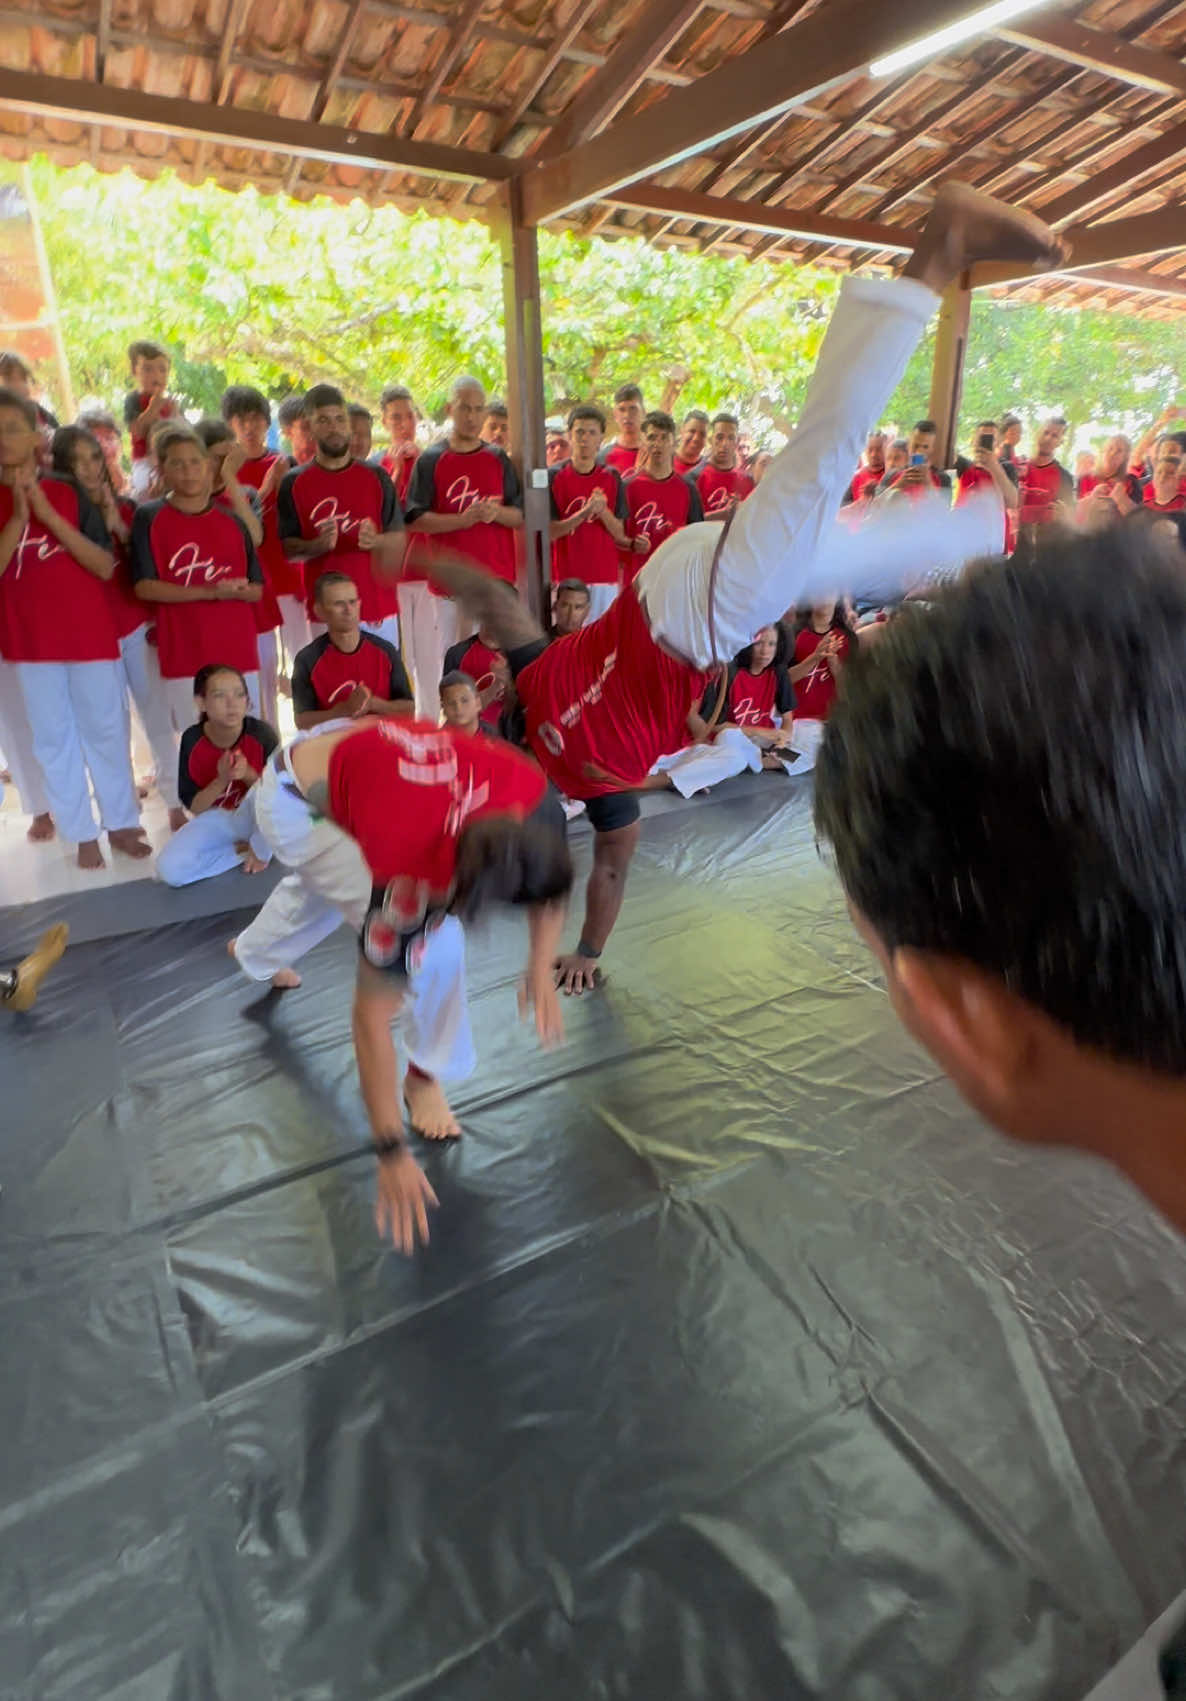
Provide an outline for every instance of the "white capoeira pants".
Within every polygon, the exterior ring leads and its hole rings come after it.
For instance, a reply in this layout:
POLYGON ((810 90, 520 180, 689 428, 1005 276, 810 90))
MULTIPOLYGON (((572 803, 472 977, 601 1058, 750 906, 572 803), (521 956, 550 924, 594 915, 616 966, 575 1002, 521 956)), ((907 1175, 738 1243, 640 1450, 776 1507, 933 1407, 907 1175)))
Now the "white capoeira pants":
POLYGON ((23 811, 33 817, 50 813, 50 804, 44 778, 34 750, 33 733, 30 725, 16 665, 0 660, 0 747, 20 799, 23 811))
POLYGON ((157 789, 168 808, 178 807, 178 740, 174 730, 168 697, 159 670, 156 647, 148 642, 148 628, 145 624, 120 640, 120 652, 127 690, 135 707, 153 758, 157 789))
MULTIPOLYGON (((182 679, 168 679, 163 682, 174 726, 178 734, 182 734, 198 721, 200 712, 196 705, 193 690, 193 681, 191 677, 182 679)), ((245 674, 249 702, 248 711, 253 716, 260 716, 260 676, 256 670, 245 674)))
POLYGON ((999 553, 1002 508, 997 496, 952 509, 946 500, 888 503, 858 529, 841 525, 836 518, 869 429, 880 418, 939 300, 916 279, 849 278, 845 280, 816 365, 800 420, 787 446, 773 459, 756 491, 737 509, 722 547, 712 597, 713 631, 708 618, 712 559, 721 534, 719 522, 696 523, 671 536, 649 559, 636 580, 654 635, 699 668, 727 660, 751 641, 757 631, 813 597, 846 591, 884 590, 890 596, 925 571, 953 567, 975 555, 999 553))
POLYGON ((674 754, 660 758, 653 766, 651 773, 666 773, 676 790, 686 798, 745 771, 762 772, 762 750, 738 727, 727 727, 720 730, 709 742, 692 745, 674 754))
POLYGON ((283 643, 285 673, 290 676, 296 655, 311 641, 310 626, 303 597, 286 594, 277 596, 277 603, 281 613, 282 622, 281 631, 283 643))
POLYGON ((258 781, 235 810, 212 808, 194 817, 172 836, 158 854, 156 864, 158 878, 169 886, 180 887, 227 872, 242 863, 242 854, 236 847, 246 841, 260 861, 270 861, 271 847, 257 826, 255 804, 258 781))
POLYGON ((37 662, 15 664, 33 740, 34 753, 44 779, 49 806, 62 837, 77 843, 97 839, 98 833, 90 792, 92 785, 104 831, 134 829, 139 826, 139 807, 131 765, 129 712, 122 663, 114 660, 73 663, 37 662))
MULTIPOLYGON (((292 964, 346 922, 357 936, 361 932, 370 903, 373 882, 357 844, 329 821, 316 818, 287 775, 280 776, 270 761, 256 790, 257 822, 278 857, 292 871, 273 891, 256 918, 236 939, 235 958, 248 977, 261 982, 292 964)), ((476 1062, 466 996, 464 930, 451 915, 427 934, 422 959, 409 977, 399 1023, 408 1058, 427 1074, 445 1081, 460 1081, 472 1073, 476 1062)))
POLYGON ((439 688, 445 653, 460 638, 458 609, 455 602, 432 594, 427 581, 401 581, 399 590, 404 665, 412 678, 417 718, 436 722, 440 715, 439 688))

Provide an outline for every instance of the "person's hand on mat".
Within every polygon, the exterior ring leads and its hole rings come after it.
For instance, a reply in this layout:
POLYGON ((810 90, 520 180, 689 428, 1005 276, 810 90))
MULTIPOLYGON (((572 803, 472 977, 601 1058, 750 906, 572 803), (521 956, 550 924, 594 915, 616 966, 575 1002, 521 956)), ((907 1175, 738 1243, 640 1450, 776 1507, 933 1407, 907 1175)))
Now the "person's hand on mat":
POLYGON ((562 990, 566 996, 579 995, 586 991, 594 990, 598 984, 599 972, 596 961, 574 952, 557 958, 553 966, 554 984, 558 990, 562 990))
POLYGON ((439 1202, 431 1185, 409 1150, 403 1147, 379 1159, 375 1221, 381 1238, 390 1238, 394 1248, 409 1257, 418 1243, 426 1246, 429 1241, 428 1207, 438 1208, 439 1202))
POLYGON ((564 1023, 554 975, 543 971, 535 972, 529 970, 520 980, 518 994, 520 1018, 525 1020, 529 1008, 533 1007, 538 1040, 543 1050, 553 1049, 563 1044, 565 1037, 564 1023))

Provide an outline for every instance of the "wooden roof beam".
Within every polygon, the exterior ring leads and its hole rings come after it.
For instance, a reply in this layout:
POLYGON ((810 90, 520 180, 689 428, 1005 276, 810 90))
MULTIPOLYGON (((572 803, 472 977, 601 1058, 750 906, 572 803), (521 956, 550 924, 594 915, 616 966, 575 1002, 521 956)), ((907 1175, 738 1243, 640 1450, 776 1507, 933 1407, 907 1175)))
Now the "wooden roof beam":
POLYGON ((580 91, 549 137, 549 150, 560 154, 577 147, 605 127, 645 78, 647 67, 661 60, 702 8, 703 0, 652 0, 642 8, 638 24, 627 30, 610 52, 605 64, 580 91))
MULTIPOLYGON (((474 27, 485 4, 485 0, 465 0, 450 28, 448 39, 429 76, 416 100, 405 133, 410 137, 414 136, 426 111, 437 99, 445 83, 456 68, 470 43, 474 27)), ((360 6, 363 0, 356 0, 360 6)))
POLYGON ((1138 180, 1186 151, 1186 121, 1175 125, 1142 147, 1123 153, 1111 164, 1091 173, 1087 181, 1037 209, 1047 222, 1060 226, 1083 216, 1121 190, 1131 191, 1138 180))
POLYGON ((208 140, 217 145, 252 148, 340 164, 462 180, 506 180, 514 174, 514 163, 498 155, 403 139, 395 136, 284 118, 267 111, 207 103, 55 77, 36 75, 0 66, 0 105, 54 119, 208 140))
POLYGON ((603 197, 628 183, 659 173, 867 73, 870 62, 967 15, 967 0, 903 0, 870 12, 866 0, 834 0, 792 28, 741 53, 688 87, 619 122, 596 148, 570 147, 523 174, 524 215, 536 224, 603 197))
POLYGON ((1186 66, 1168 53, 1083 24, 1064 14, 1046 13, 994 32, 1003 40, 1028 50, 1038 52, 1152 92, 1186 96, 1186 66))
POLYGON ((97 82, 101 83, 105 82, 107 60, 111 42, 113 0, 100 0, 96 31, 95 76, 97 82))
POLYGON ((785 237, 815 240, 902 254, 912 252, 917 234, 907 227, 877 224, 865 220, 830 217, 808 210, 780 207, 643 183, 612 192, 603 198, 608 206, 736 229, 778 234, 785 237))

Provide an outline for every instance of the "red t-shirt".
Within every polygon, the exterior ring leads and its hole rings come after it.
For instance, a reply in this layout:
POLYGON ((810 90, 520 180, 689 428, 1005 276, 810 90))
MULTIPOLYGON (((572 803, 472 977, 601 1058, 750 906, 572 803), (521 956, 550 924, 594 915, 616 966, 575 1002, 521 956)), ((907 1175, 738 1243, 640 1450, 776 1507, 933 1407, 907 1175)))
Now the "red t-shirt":
POLYGON ((674 659, 654 643, 637 594, 624 592, 597 621, 553 642, 517 676, 517 691, 525 712, 528 744, 549 776, 569 798, 587 799, 640 785, 657 759, 689 743, 688 713, 701 702, 709 674, 674 659))
POLYGON ((1182 511, 1186 506, 1186 495, 1180 491, 1167 502, 1163 503, 1156 499, 1154 488, 1151 484, 1144 489, 1143 498, 1145 506, 1157 512, 1164 513, 1182 511))
POLYGON ((634 472, 641 445, 633 448, 615 443, 602 450, 601 463, 619 472, 624 478, 634 472))
POLYGON ((738 668, 733 674, 730 682, 723 720, 736 726, 771 729, 774 725, 779 670, 769 665, 755 676, 748 668, 738 668))
POLYGON ((324 572, 338 571, 350 576, 359 591, 362 621, 377 624, 397 612, 396 578, 385 579, 374 569, 372 552, 358 547, 357 536, 361 524, 369 519, 379 533, 402 529, 400 509, 392 479, 382 467, 355 460, 339 470, 324 467, 315 459, 285 475, 277 499, 279 537, 314 539, 321 525, 336 519, 339 533, 332 551, 300 563, 307 613, 315 620, 314 591, 317 580, 324 572))
MULTIPOLYGON (((196 514, 186 514, 164 499, 137 507, 133 522, 131 548, 133 577, 137 581, 155 579, 187 586, 212 586, 222 579, 243 579, 262 585, 263 577, 251 540, 237 517, 215 504, 196 514)), ((202 601, 153 604, 160 670, 165 679, 190 679, 205 665, 219 663, 234 667, 245 674, 259 670, 257 635, 253 606, 246 602, 212 599, 202 601)))
MULTIPOLYGON (((262 633, 274 630, 281 626, 282 618, 273 588, 259 551, 255 557, 260 564, 262 576, 262 594, 259 601, 250 605, 257 632, 262 633)), ((233 516, 234 509, 226 490, 214 494, 212 502, 221 510, 233 516)))
POLYGON ((408 456, 397 456, 390 449, 380 456, 379 464, 393 480, 401 507, 406 504, 408 492, 419 451, 413 447, 413 453, 408 456))
MULTIPOLYGON (((445 654, 441 677, 453 671, 461 671, 473 679, 478 694, 492 687, 495 681, 494 667, 505 664, 505 657, 502 652, 488 647, 476 635, 451 647, 445 654)), ((496 696, 480 710, 480 718, 486 725, 497 726, 503 711, 503 701, 496 696)))
MULTIPOLYGON (((276 733, 268 724, 250 716, 245 716, 240 736, 232 746, 224 748, 216 745, 207 737, 202 723, 189 727, 182 737, 179 753, 178 793, 183 807, 191 808, 195 796, 217 778, 219 761, 229 751, 242 753, 257 776, 262 774, 265 763, 279 743, 276 733)), ((233 811, 241 803, 249 788, 244 781, 230 780, 210 807, 233 811)))
MULTIPOLYGON (((148 605, 135 596, 129 541, 126 546, 116 535, 111 537, 111 546, 115 564, 115 572, 107 587, 118 636, 121 640, 144 625, 151 618, 148 605)), ((135 503, 129 498, 121 497, 116 500, 121 519, 130 530, 134 519, 135 503)))
POLYGON ((328 775, 331 818, 356 840, 377 884, 389 887, 392 903, 398 907, 401 932, 417 927, 424 910, 447 895, 455 870, 458 835, 469 822, 502 813, 522 820, 542 802, 547 788, 543 773, 526 755, 505 742, 416 721, 366 722, 357 733, 343 739, 331 753, 328 775))
MULTIPOLYGON (((85 569, 31 513, 13 556, 0 579, 0 653, 10 662, 81 662, 116 659, 119 653, 117 627, 109 584, 85 569)), ((111 546, 101 513, 71 481, 48 476, 38 482, 54 510, 90 540, 105 549, 111 546)), ((13 505, 12 487, 0 484, 0 528, 11 518, 13 505)))
MULTIPOLYGON (((553 576, 556 581, 576 576, 589 585, 617 585, 620 577, 619 547, 599 519, 594 516, 585 520, 571 533, 552 544, 553 576)), ((629 515, 622 478, 613 467, 597 465, 588 473, 578 472, 570 461, 549 470, 549 490, 552 519, 564 520, 583 507, 597 488, 604 491, 609 512, 625 523, 629 515)))
MULTIPOLYGON (((133 392, 128 393, 125 399, 124 410, 125 422, 130 428, 148 406, 152 398, 148 392, 133 392)), ((133 459, 145 459, 149 453, 148 439, 133 432, 131 436, 131 453, 133 459)), ((178 412, 176 404, 172 400, 165 398, 159 411, 154 429, 165 421, 176 417, 178 412)))
MULTIPOLYGON (((459 452, 445 439, 421 453, 416 463, 409 488, 406 515, 409 524, 422 513, 461 514, 480 499, 493 498, 506 507, 522 507, 522 493, 517 473, 505 452, 495 446, 483 444, 471 451, 459 452)), ((516 578, 515 531, 496 522, 477 522, 450 534, 419 534, 418 563, 429 564, 438 549, 458 552, 492 575, 514 585, 516 578)))
POLYGON ((664 479, 657 479, 648 473, 638 472, 625 480, 628 511, 627 530, 631 539, 644 535, 650 542, 650 551, 623 558, 629 561, 628 578, 632 580, 656 548, 671 534, 689 524, 704 519, 699 492, 691 481, 675 473, 664 479))
POLYGON ((1018 465, 1020 506, 1017 521, 1022 525, 1048 522, 1052 516, 1053 507, 1056 501, 1073 501, 1073 482, 1070 475, 1056 459, 1042 464, 1029 460, 1018 465))
POLYGON ((402 662, 394 646, 376 634, 361 631, 357 648, 347 653, 333 645, 328 633, 323 633, 298 653, 294 661, 292 676, 292 701, 295 714, 326 709, 348 697, 358 684, 366 685, 374 696, 387 701, 410 701, 413 695, 402 662))
MULTIPOLYGON (((278 487, 274 488, 261 506, 263 540, 257 552, 265 578, 265 585, 273 595, 303 596, 303 582, 299 563, 290 560, 285 553, 278 529, 278 487)), ((289 464, 287 456, 269 451, 262 455, 244 461, 237 475, 239 483, 259 491, 276 462, 287 468, 289 464)))
POLYGON ((885 476, 885 471, 884 467, 879 470, 863 466, 857 469, 850 486, 850 495, 853 502, 860 502, 871 487, 875 490, 885 476))
MULTIPOLYGON (((808 674, 799 678, 795 685, 798 719, 826 720, 835 699, 837 687, 835 678, 826 660, 822 660, 808 674)), ((804 628, 796 637, 792 665, 798 665, 814 654, 828 633, 818 633, 810 628, 804 628)), ((842 661, 847 657, 849 648, 848 634, 839 631, 838 657, 842 661)))
POLYGON ((740 467, 730 470, 719 469, 710 462, 702 468, 695 481, 705 516, 727 511, 732 500, 743 501, 755 488, 752 478, 740 467))
POLYGON ((677 452, 673 458, 674 471, 681 476, 687 477, 696 473, 697 469, 703 466, 703 457, 694 461, 686 461, 677 452))

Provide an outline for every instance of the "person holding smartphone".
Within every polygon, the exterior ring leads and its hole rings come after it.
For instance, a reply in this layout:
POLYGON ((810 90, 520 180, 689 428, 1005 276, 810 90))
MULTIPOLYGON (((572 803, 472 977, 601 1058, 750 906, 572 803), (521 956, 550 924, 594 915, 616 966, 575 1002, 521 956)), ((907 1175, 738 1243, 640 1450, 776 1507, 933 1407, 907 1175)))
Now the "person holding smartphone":
POLYGON ((926 419, 915 422, 908 440, 908 463, 904 470, 892 474, 888 471, 877 488, 878 497, 893 491, 919 497, 926 489, 951 490, 951 479, 947 472, 934 469, 933 462, 937 444, 937 426, 934 420, 926 419))
POLYGON ((1016 513, 1019 505, 1019 496, 1016 471, 1011 464, 1002 464, 998 454, 998 428, 995 421, 985 420, 978 423, 973 434, 973 452, 971 458, 959 457, 956 463, 957 480, 955 505, 959 506, 972 499, 973 495, 992 489, 1000 499, 1002 506, 1002 548, 1007 552, 1010 542, 1009 516, 1016 513))

